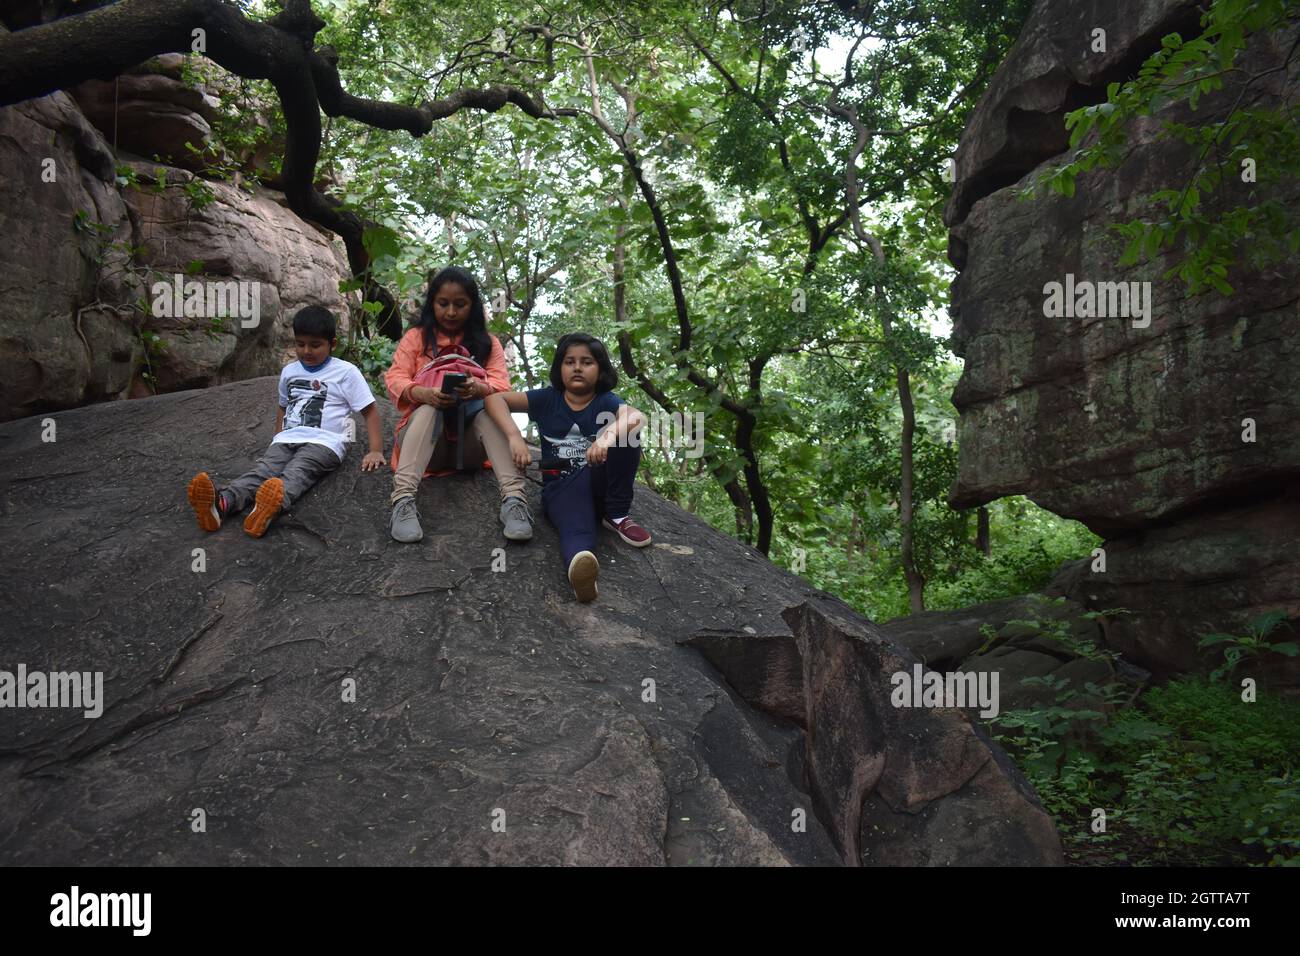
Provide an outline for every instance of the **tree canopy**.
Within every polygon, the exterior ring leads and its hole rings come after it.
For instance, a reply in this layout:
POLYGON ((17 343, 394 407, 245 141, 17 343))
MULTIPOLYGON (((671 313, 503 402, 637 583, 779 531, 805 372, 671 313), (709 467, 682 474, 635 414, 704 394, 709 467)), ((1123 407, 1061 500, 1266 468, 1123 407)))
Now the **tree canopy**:
POLYGON ((648 449, 645 475, 656 487, 820 582, 842 591, 894 595, 868 610, 886 615, 923 608, 927 579, 953 576, 978 559, 968 515, 945 504, 956 466, 949 395, 957 370, 942 342, 948 271, 940 212, 950 190, 943 173, 968 114, 1020 30, 1030 2, 841 2, 637 0, 618 9, 585 0, 535 3, 504 9, 493 3, 124 0, 66 4, 50 22, 0 36, 0 102, 11 103, 94 77, 110 77, 160 52, 194 52, 234 75, 274 115, 260 126, 231 116, 221 131, 278 153, 274 181, 296 213, 339 234, 364 301, 359 350, 380 364, 388 349, 371 331, 394 337, 433 266, 454 260, 475 270, 493 309, 493 329, 514 347, 523 386, 541 381, 557 334, 577 326, 604 337, 648 406, 704 421, 703 447, 648 449), (871 549, 878 578, 845 570, 863 549, 871 549))

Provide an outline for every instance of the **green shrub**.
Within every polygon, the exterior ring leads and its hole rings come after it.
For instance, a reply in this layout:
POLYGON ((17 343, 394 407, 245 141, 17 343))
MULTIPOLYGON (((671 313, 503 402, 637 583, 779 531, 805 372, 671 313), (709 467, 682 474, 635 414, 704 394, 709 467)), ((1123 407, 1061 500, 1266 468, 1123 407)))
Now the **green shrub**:
MULTIPOLYGON (((1300 865, 1300 786, 1295 778, 1300 757, 1300 701, 1267 693, 1248 703, 1233 685, 1197 677, 1177 680, 1146 690, 1132 706, 1123 707, 1120 684, 1083 688, 1103 703, 1098 709, 1072 710, 1067 706, 1080 690, 1050 677, 1038 679, 1058 691, 1054 706, 1005 712, 993 721, 994 734, 1030 779, 1060 829, 1068 857, 1077 862, 1124 862, 1161 865, 1300 865), (1108 825, 1103 833, 1092 832, 1094 809, 1104 809, 1108 825)), ((1051 636, 1052 622, 1038 622, 1044 636, 1051 636)))
POLYGON ((359 336, 344 340, 334 354, 338 357, 357 365, 362 372, 375 395, 381 398, 387 397, 387 390, 382 377, 391 364, 397 345, 396 341, 378 335, 369 337, 359 336))

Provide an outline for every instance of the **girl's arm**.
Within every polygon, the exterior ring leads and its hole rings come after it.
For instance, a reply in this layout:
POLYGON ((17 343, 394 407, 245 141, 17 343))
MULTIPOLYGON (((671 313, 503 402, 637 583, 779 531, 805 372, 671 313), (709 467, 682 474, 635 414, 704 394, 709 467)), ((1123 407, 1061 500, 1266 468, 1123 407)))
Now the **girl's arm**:
POLYGON ((492 348, 485 365, 487 376, 488 384, 494 393, 503 393, 511 391, 510 376, 506 362, 504 350, 496 336, 490 336, 492 348))
POLYGON ((484 366, 488 381, 484 383, 471 378, 459 392, 460 397, 464 399, 485 398, 494 393, 505 393, 511 391, 509 368, 506 363, 504 350, 496 336, 491 334, 491 350, 484 366))
POLYGON ((625 403, 618 407, 616 419, 599 432, 596 441, 601 442, 605 448, 618 444, 625 444, 630 436, 641 428, 644 423, 644 417, 637 409, 629 404, 625 403))
POLYGON ((602 464, 606 459, 609 448, 617 444, 622 445, 630 444, 629 438, 644 425, 644 418, 638 410, 625 402, 618 407, 616 419, 601 430, 587 452, 587 459, 590 464, 597 465, 602 464))
POLYGON ((526 468, 531 461, 531 455, 523 438, 511 416, 510 412, 527 412, 529 404, 527 395, 519 392, 507 391, 492 394, 485 399, 485 410, 491 419, 508 439, 514 463, 521 469, 526 468))

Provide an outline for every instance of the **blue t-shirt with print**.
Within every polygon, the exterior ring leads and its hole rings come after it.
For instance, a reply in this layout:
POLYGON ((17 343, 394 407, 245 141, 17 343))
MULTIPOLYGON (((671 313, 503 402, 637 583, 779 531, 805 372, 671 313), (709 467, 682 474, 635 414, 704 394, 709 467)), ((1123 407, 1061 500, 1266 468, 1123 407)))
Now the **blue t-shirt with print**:
MULTIPOLYGON (((565 400, 563 391, 550 387, 527 390, 529 419, 537 423, 541 439, 542 459, 557 458, 584 460, 586 452, 600 431, 615 420, 618 407, 625 403, 613 390, 597 394, 587 406, 580 411, 574 411, 565 400)), ((544 475, 543 490, 568 476, 544 475)))

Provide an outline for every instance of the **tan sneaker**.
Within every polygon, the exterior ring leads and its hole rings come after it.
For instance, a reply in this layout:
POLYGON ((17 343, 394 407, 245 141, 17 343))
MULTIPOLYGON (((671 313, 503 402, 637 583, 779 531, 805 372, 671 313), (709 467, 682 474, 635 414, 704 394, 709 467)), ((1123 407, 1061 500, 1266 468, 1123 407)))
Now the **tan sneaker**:
POLYGON ((568 570, 568 578, 574 589, 575 595, 579 602, 586 603, 595 599, 598 593, 596 583, 599 570, 598 562, 594 554, 589 551, 581 551, 572 558, 568 570))
POLYGON ((282 507, 284 494, 283 483, 279 477, 272 477, 263 482, 256 492, 254 508, 244 522, 244 530, 250 535, 256 537, 263 536, 271 523, 279 513, 282 507))

